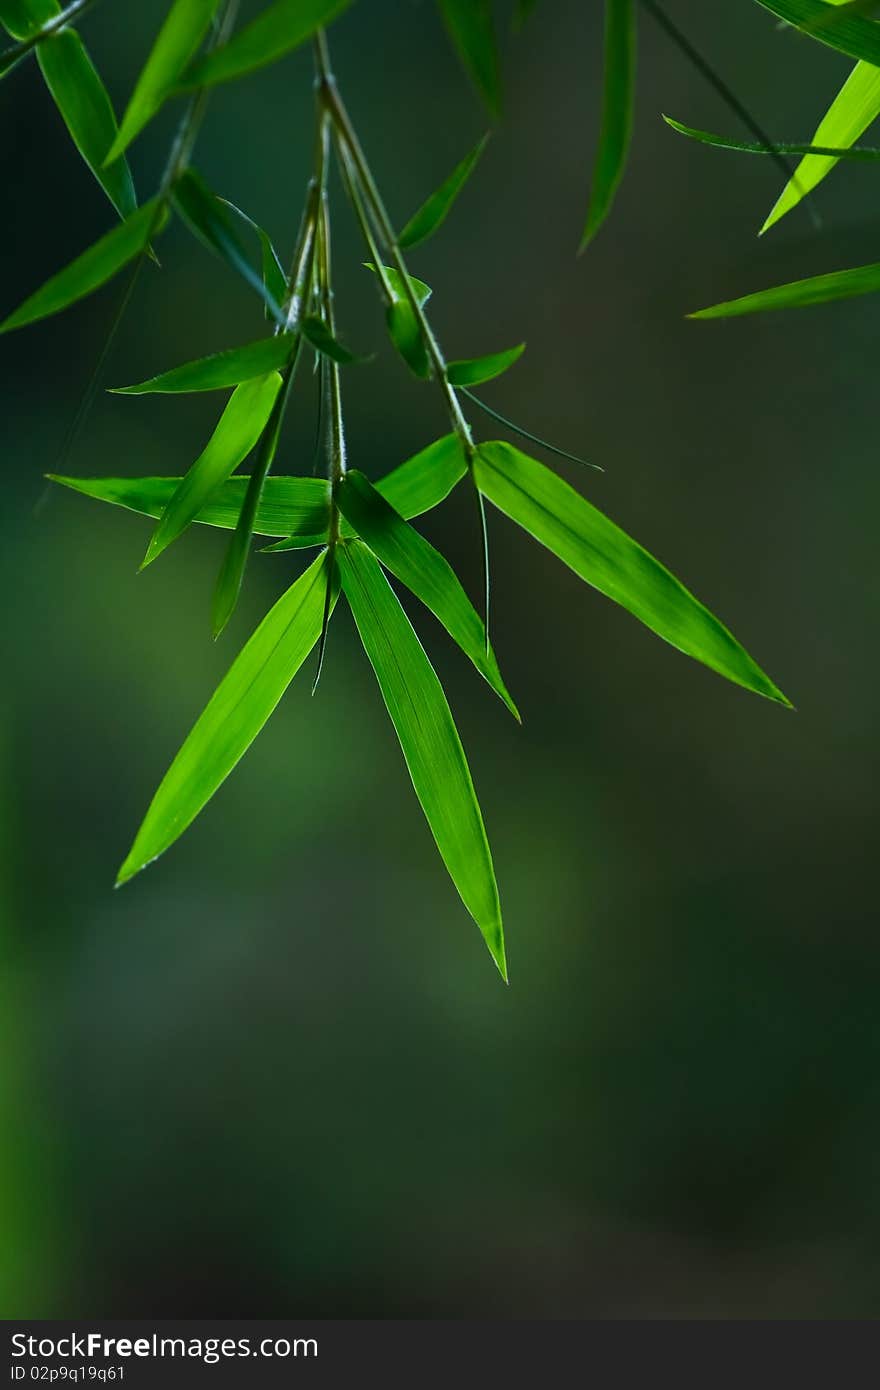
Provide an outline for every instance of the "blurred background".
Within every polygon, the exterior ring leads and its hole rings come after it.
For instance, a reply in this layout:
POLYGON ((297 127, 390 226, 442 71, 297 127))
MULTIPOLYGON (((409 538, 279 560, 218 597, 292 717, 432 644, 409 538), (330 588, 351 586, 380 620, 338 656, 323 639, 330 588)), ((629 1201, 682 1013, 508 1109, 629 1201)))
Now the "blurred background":
MULTIPOLYGON (((63 316, 0 340, 4 475, 0 554, 4 594, 0 751, 0 1310, 5 1316, 872 1317, 877 1311, 880 1228, 880 953, 876 917, 878 623, 876 388, 877 298, 726 323, 686 323, 685 311, 779 281, 877 259, 877 176, 866 166, 841 166, 818 191, 819 231, 801 209, 760 242, 755 234, 781 187, 772 162, 693 146, 664 127, 659 113, 742 137, 734 119, 645 15, 641 23, 639 105, 632 165, 611 220, 587 255, 577 260, 601 95, 601 6, 543 0, 526 31, 504 41, 506 112, 478 172, 440 237, 411 255, 412 269, 434 286, 433 319, 451 357, 477 355, 527 339, 524 361, 482 394, 502 411, 604 466, 604 475, 553 464, 671 567, 729 625, 799 707, 794 715, 734 688, 672 650, 578 580, 496 513, 491 519, 496 650, 525 720, 520 730, 427 614, 415 620, 451 697, 484 809, 504 898, 512 984, 505 989, 439 862, 351 620, 339 605, 318 697, 304 671, 245 760, 197 823, 160 863, 117 894, 112 879, 162 773, 235 652, 304 559, 254 555, 239 613, 219 644, 209 640, 209 598, 225 540, 200 528, 140 576, 147 520, 46 485, 124 287, 120 281, 63 316)), ((428 0, 361 0, 331 32, 337 74, 394 215, 402 223, 487 124, 428 0)), ((31 62, 0 86, 3 314, 112 224, 112 213, 74 151, 31 62)), ((303 52, 214 96, 194 161, 215 188, 264 222, 287 257, 312 151, 310 55, 303 52)), ((162 241, 163 270, 144 274, 101 382, 118 385, 264 332, 253 294, 175 226, 162 241)), ((345 374, 350 460, 376 478, 447 430, 435 392, 411 379, 387 347, 374 285, 337 184, 334 190, 340 332, 378 363, 345 374)), ((667 7, 776 137, 806 140, 846 75, 847 60, 783 31, 751 0, 722 7, 670 0, 667 7)), ((217 396, 120 398, 102 393, 61 471, 85 476, 183 473, 201 449, 221 408, 217 396)), ((98 7, 83 30, 118 107, 122 109, 166 6, 150 3, 98 7)), ((472 500, 462 488, 427 526, 477 596, 481 562, 472 500)), ((308 472, 312 460, 313 398, 303 376, 277 471, 308 472)), ((170 107, 132 149, 141 196, 156 185, 178 112, 170 107)), ((483 439, 505 431, 474 416, 483 439)))

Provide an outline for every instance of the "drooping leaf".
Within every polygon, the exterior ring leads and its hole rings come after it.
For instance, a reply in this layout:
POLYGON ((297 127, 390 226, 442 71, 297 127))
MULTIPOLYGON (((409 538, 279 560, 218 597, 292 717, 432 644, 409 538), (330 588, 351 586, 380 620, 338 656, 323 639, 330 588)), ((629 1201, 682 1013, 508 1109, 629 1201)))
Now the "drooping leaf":
POLYGON ((172 4, 137 83, 108 156, 108 161, 118 158, 158 111, 175 86, 181 74, 201 45, 220 0, 173 0, 172 4))
POLYGON ((727 318, 763 311, 806 307, 880 291, 880 262, 867 265, 811 277, 750 294, 696 311, 687 316, 692 319, 706 319, 727 318))
POLYGON ((295 342, 295 335, 279 333, 269 338, 259 340, 241 347, 228 349, 185 364, 136 384, 112 389, 114 394, 130 394, 202 392, 232 387, 272 371, 280 370, 289 359, 295 342))
POLYGON ((851 57, 880 66, 880 25, 843 7, 838 12, 833 4, 823 3, 823 0, 758 0, 759 4, 779 18, 818 41, 851 57))
POLYGON ((625 169, 632 132, 635 97, 636 39, 635 0, 605 0, 604 87, 601 124, 587 219, 581 245, 582 251, 595 236, 609 214, 625 169))
POLYGON ((418 639, 376 559, 362 542, 352 541, 339 547, 338 560, 342 585, 399 740, 414 787, 445 865, 464 903, 480 929, 502 976, 507 979, 501 910, 490 849, 467 761, 443 689, 418 639))
POLYGON ((257 291, 277 323, 283 324, 284 316, 281 307, 270 294, 261 276, 251 264, 236 235, 221 199, 216 196, 197 172, 188 167, 175 182, 172 197, 176 209, 196 236, 257 291))
POLYGON ((447 29, 463 63, 493 116, 498 117, 501 109, 502 92, 491 0, 438 0, 447 29))
POLYGON ((198 815, 241 758, 269 718, 319 637, 324 605, 327 557, 323 553, 275 604, 248 641, 193 728, 160 784, 130 851, 119 872, 117 885, 123 884, 169 848, 198 815))
MULTIPOLYGON (((309 477, 270 476, 265 482, 254 524, 254 532, 264 536, 295 535, 303 538, 297 548, 322 544, 326 542, 330 513, 330 490, 327 481, 309 477)), ((87 479, 48 474, 49 479, 88 497, 155 518, 160 517, 183 481, 180 477, 107 478, 87 479)), ((211 495, 194 519, 195 523, 233 530, 238 522, 249 481, 247 475, 230 478, 211 495)))
POLYGON ((479 385, 500 376, 517 362, 525 350, 525 342, 511 349, 473 359, 455 361, 447 363, 447 375, 450 383, 454 386, 461 387, 479 385))
MULTIPOLYGON (((390 338, 401 356, 417 377, 425 380, 430 374, 430 364, 421 329, 406 291, 404 279, 395 268, 384 266, 382 278, 393 298, 386 311, 386 320, 390 338)), ((431 288, 422 281, 413 276, 409 276, 409 283, 420 306, 424 305, 432 294, 431 288)), ((366 267, 378 275, 378 269, 369 261, 366 267)))
POLYGON ((493 650, 487 647, 484 625, 447 560, 398 513, 362 473, 351 469, 337 486, 335 494, 340 510, 355 532, 369 547, 387 569, 419 598, 438 619, 518 720, 518 711, 505 686, 493 650))
POLYGON ((308 315, 302 320, 301 329, 304 336, 316 351, 340 365, 352 365, 366 362, 366 358, 356 355, 339 342, 322 319, 313 315, 308 315))
POLYGON ((763 155, 784 154, 796 154, 833 156, 835 161, 839 159, 872 162, 880 160, 880 148, 855 145, 844 147, 821 146, 810 143, 796 142, 774 142, 770 145, 753 142, 745 142, 687 126, 664 114, 663 119, 670 128, 698 142, 714 147, 733 151, 763 155))
POLYGON ((88 295, 108 281, 141 252, 145 250, 151 239, 159 233, 167 220, 167 213, 154 199, 139 209, 48 281, 0 325, 0 333, 23 326, 58 312, 88 295))
MULTIPOLYGON (((283 306, 287 293, 287 277, 276 250, 266 230, 239 207, 226 199, 219 199, 247 224, 252 228, 260 241, 263 284, 271 299, 283 306)), ((264 307, 267 319, 272 317, 267 303, 264 307)))
MULTIPOLYGON (((880 68, 860 61, 855 67, 815 132, 813 144, 847 148, 857 140, 880 114, 880 68)), ((840 156, 807 154, 801 161, 767 218, 761 230, 765 232, 791 210, 832 171, 840 156)))
POLYGON ((0 0, 0 21, 14 39, 21 41, 31 38, 47 23, 61 14, 61 7, 57 0, 0 0))
MULTIPOLYGON (((450 434, 432 444, 375 483, 376 489, 402 517, 410 519, 428 512, 444 500, 465 475, 467 466, 460 442, 455 435, 450 434)), ((282 551, 300 548, 304 545, 319 543, 314 534, 302 530, 265 549, 269 552, 282 551)), ((343 517, 340 530, 343 537, 351 537, 355 533, 343 517)), ((320 541, 326 539, 326 523, 320 541)))
POLYGON ((81 155, 123 219, 135 210, 137 203, 131 174, 124 156, 104 168, 104 160, 117 132, 116 117, 108 94, 79 35, 73 29, 65 29, 42 41, 37 48, 38 61, 48 88, 81 155))
POLYGON ((505 443, 495 442, 479 446, 474 466, 475 481, 489 500, 561 559, 586 582, 622 606, 669 643, 739 685, 786 705, 788 701, 725 627, 655 558, 548 468, 505 443))
POLYGON ((242 77, 281 58, 311 38, 319 28, 334 21, 352 0, 275 0, 249 24, 233 35, 227 43, 199 60, 185 72, 182 85, 187 90, 198 87, 208 87, 242 77))
POLYGON ((417 211, 404 227, 398 238, 400 248, 407 249, 423 242, 433 235, 445 221, 454 204, 478 162, 490 137, 487 133, 456 166, 447 178, 417 211))
POLYGON ((268 420, 281 385, 281 377, 276 371, 238 386, 232 395, 208 444, 180 484, 163 512, 149 544, 143 565, 147 565, 178 537, 199 514, 219 486, 226 481, 256 445, 268 420))

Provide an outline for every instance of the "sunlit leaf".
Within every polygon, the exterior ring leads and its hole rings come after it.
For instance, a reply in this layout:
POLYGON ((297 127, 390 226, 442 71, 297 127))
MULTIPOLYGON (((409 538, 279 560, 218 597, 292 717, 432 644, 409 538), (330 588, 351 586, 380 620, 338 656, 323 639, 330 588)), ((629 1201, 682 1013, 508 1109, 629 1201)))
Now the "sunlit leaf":
POLYGON ((745 142, 687 126, 668 116, 663 116, 664 120, 673 130, 698 142, 714 147, 739 152, 763 155, 782 154, 832 155, 835 161, 839 159, 870 162, 880 160, 880 148, 855 145, 847 147, 835 147, 798 142, 774 142, 770 145, 753 142, 745 142))
POLYGON ((112 389, 114 394, 130 394, 201 392, 227 388, 280 369, 290 359, 296 336, 289 334, 277 334, 240 347, 228 349, 182 365, 137 384, 112 389))
POLYGON ((406 249, 423 242, 435 233, 444 222, 484 151, 489 138, 487 133, 460 162, 446 179, 409 220, 399 235, 398 242, 400 247, 406 249))
POLYGON ((505 443, 495 442, 479 446, 473 472, 481 491, 497 507, 549 549, 585 581, 622 606, 676 648, 698 660, 735 683, 785 705, 789 702, 724 626, 657 560, 548 468, 505 443))
POLYGON ((487 650, 484 625, 446 559, 400 515, 362 473, 350 470, 336 487, 336 498, 341 511, 359 537, 364 540, 383 565, 414 593, 434 614, 515 716, 519 718, 517 710, 505 686, 493 650, 487 650))
POLYGON ((322 553, 271 609, 244 647, 187 738, 158 789, 132 847, 119 872, 118 885, 125 883, 172 845, 206 805, 261 730, 318 639, 322 621, 326 582, 326 556, 322 553))
POLYGON ((447 28, 461 59, 492 114, 496 116, 500 113, 502 92, 491 0, 437 0, 447 28))
POLYGON ((351 365, 361 363, 368 360, 361 356, 357 356, 337 340, 323 320, 316 316, 310 315, 304 318, 301 325, 302 334, 318 352, 340 365, 351 365))
POLYGON ((414 787, 439 850, 463 902, 478 925, 502 976, 507 979, 501 911, 490 849, 465 754, 440 683, 418 639, 376 559, 360 541, 351 541, 337 549, 342 585, 399 740, 414 787))
POLYGON ((108 281, 136 256, 146 248, 152 237, 160 232, 167 218, 166 210, 160 209, 155 199, 151 200, 107 234, 64 269, 49 280, 0 325, 0 332, 5 332, 57 313, 91 293, 108 281))
POLYGON ((635 0, 605 0, 604 87, 601 124, 587 219, 581 246, 582 250, 592 240, 608 216, 625 169, 632 132, 635 97, 636 38, 635 0))
POLYGON ((275 0, 249 24, 233 35, 226 44, 198 61, 185 73, 182 85, 187 89, 211 86, 245 76, 284 56, 312 37, 318 28, 331 22, 347 8, 352 0, 275 0))
POLYGON ((164 511, 150 541, 143 565, 149 564, 193 522, 218 487, 228 479, 256 445, 268 420, 281 384, 281 376, 274 372, 238 386, 232 395, 208 444, 180 484, 164 511))
POLYGON ((281 307, 268 291, 261 275, 252 266, 235 233, 222 200, 216 196, 197 172, 188 167, 175 182, 172 196, 175 207, 196 236, 249 284, 255 289, 269 309, 271 316, 281 324, 284 319, 281 307))
POLYGON ((811 277, 750 294, 691 313, 688 318, 701 320, 733 317, 763 311, 806 307, 880 291, 880 262, 811 277))
POLYGON ((516 363, 522 355, 526 345, 522 343, 511 349, 473 359, 453 361, 447 364, 447 376, 452 385, 460 387, 478 385, 498 377, 516 363))
POLYGON ((174 0, 137 83, 108 156, 108 160, 116 159, 154 116, 174 88, 181 74, 196 52, 205 36, 220 0, 174 0))
POLYGON ((820 42, 853 58, 880 65, 880 25, 842 6, 838 13, 833 4, 827 4, 820 0, 757 0, 765 9, 820 42))

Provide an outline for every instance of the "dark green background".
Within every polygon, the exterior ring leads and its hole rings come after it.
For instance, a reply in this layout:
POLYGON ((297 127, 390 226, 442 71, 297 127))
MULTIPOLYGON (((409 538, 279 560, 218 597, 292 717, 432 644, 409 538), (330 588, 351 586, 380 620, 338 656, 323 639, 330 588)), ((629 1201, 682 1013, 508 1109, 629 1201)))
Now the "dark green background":
MULTIPOLYGON (((4 1315, 361 1315, 629 1317, 846 1317, 875 1315, 880 1224, 876 891, 877 603, 876 299, 722 324, 686 323, 684 311, 787 278, 877 259, 877 175, 863 165, 840 168, 816 197, 822 231, 799 210, 762 242, 754 235, 780 188, 771 163, 692 146, 663 126, 659 113, 739 135, 735 120, 647 19, 642 25, 639 108, 632 167, 612 219, 586 258, 575 260, 600 100, 600 5, 544 0, 526 33, 505 45, 507 115, 445 233, 410 262, 435 287, 434 320, 450 356, 476 355, 527 338, 527 358, 485 397, 607 468, 604 475, 561 469, 679 574, 727 622, 799 707, 793 715, 733 688, 665 646, 498 517, 492 523, 496 648, 525 720, 520 730, 428 616, 416 619, 458 716, 490 831, 506 909, 511 986, 504 988, 439 863, 350 619, 339 606, 318 698, 304 672, 241 767, 195 826, 161 863, 116 895, 112 879, 162 771, 246 635, 301 561, 256 556, 233 628, 214 647, 207 625, 221 538, 200 531, 138 576, 148 523, 44 485, 121 293, 118 285, 59 318, 2 340, 3 579, 0 1296, 4 1315)), ((332 33, 337 70, 394 215, 402 222, 486 124, 427 0, 361 0, 332 33)), ((113 223, 30 64, 2 83, 0 298, 4 313, 113 223)), ((263 220, 286 253, 295 231, 311 146, 310 59, 302 53, 215 96, 195 161, 215 187, 263 220)), ((104 384, 129 381, 263 331, 253 296, 175 227, 128 314, 104 384)), ((845 59, 787 33, 750 0, 719 7, 669 0, 669 8, 779 138, 807 138, 849 68, 845 59)), ((345 377, 351 462, 376 477, 446 430, 438 399, 393 359, 347 212, 337 197, 338 312, 347 341, 380 357, 345 377)), ((65 466, 80 475, 183 472, 198 452, 218 413, 217 398, 101 398, 65 466)), ((164 10, 154 1, 99 6, 84 31, 121 108, 164 10)), ((480 564, 473 503, 462 489, 429 526, 476 594, 480 564)), ((309 471, 313 406, 305 377, 278 468, 309 471)), ((154 186, 177 113, 169 109, 131 152, 140 190, 154 186)))

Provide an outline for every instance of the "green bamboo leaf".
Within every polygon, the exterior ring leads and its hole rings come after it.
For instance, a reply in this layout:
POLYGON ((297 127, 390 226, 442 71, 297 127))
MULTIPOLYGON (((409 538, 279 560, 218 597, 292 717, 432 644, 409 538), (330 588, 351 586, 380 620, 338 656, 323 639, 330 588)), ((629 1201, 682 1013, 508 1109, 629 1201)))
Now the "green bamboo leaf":
POLYGON ((336 488, 336 499, 342 513, 356 533, 369 547, 387 569, 408 588, 430 609, 517 719, 520 715, 505 686, 493 650, 487 647, 484 625, 447 560, 396 511, 361 472, 350 470, 336 488))
MULTIPOLYGON (((382 266, 384 278, 396 300, 407 300, 404 278, 393 266, 382 266)), ((408 279, 419 305, 423 307, 431 297, 433 292, 432 288, 424 282, 413 275, 409 275, 408 279)), ((375 274, 379 273, 375 265, 371 262, 364 262, 365 267, 375 274)))
POLYGON ((588 214, 580 250, 584 250, 597 233, 609 214, 626 166, 632 131, 635 99, 636 41, 635 0, 606 0, 604 52, 605 77, 601 125, 588 214))
POLYGON ((880 159, 880 148, 855 145, 844 147, 823 146, 800 142, 775 142, 768 144, 741 141, 687 126, 664 114, 663 119, 670 128, 698 142, 714 147, 733 151, 763 155, 786 154, 796 154, 832 156, 836 159, 874 162, 880 159))
POLYGON ((622 606, 669 643, 735 683, 787 706, 789 702, 724 626, 656 559, 550 470, 506 443, 495 442, 479 446, 474 466, 476 483, 489 500, 561 559, 582 579, 622 606))
MULTIPOLYGON (((254 532, 264 536, 294 535, 305 538, 297 548, 325 544, 330 516, 330 490, 326 481, 310 477, 271 476, 266 479, 254 523, 254 532)), ((50 480, 88 497, 157 519, 162 515, 183 481, 181 477, 104 478, 87 479, 48 474, 50 480)), ((238 524, 249 482, 247 475, 230 478, 213 493, 193 519, 195 523, 231 530, 238 524)))
POLYGON ((478 385, 500 376, 517 362, 525 350, 526 343, 522 343, 511 349, 477 358, 450 362, 447 366, 447 374, 450 384, 459 387, 478 385))
POLYGON ((277 602, 243 648, 184 743, 158 789, 132 847, 119 872, 117 886, 122 885, 171 846, 205 806, 260 732, 319 637, 324 606, 328 557, 323 553, 277 602))
POLYGON ((759 4, 779 18, 818 41, 851 57, 880 66, 880 24, 849 11, 843 6, 839 13, 833 4, 827 4, 820 0, 758 0, 759 4))
POLYGON ((131 174, 124 156, 105 166, 105 157, 117 134, 116 119, 110 98, 79 35, 73 29, 65 29, 42 41, 37 48, 38 62, 49 90, 80 153, 121 217, 125 218, 135 210, 137 203, 131 174))
POLYGON ((750 294, 691 313, 687 317, 700 320, 734 317, 756 312, 806 307, 880 291, 880 262, 808 278, 750 294))
POLYGON ((258 441, 267 423, 281 385, 281 376, 275 372, 239 385, 232 395, 208 444, 180 484, 164 511, 150 541, 142 568, 149 564, 193 522, 217 488, 225 482, 247 457, 258 441))
MULTIPOLYGON (((383 267, 383 279, 393 298, 386 310, 386 321, 390 337, 397 350, 418 378, 427 379, 430 374, 430 363, 420 327, 406 291, 404 279, 393 267, 383 267)), ((413 276, 409 276, 409 281, 419 305, 423 306, 432 294, 431 288, 422 281, 413 276)), ((368 261, 365 266, 378 275, 377 268, 368 261)))
POLYGON ((343 588, 399 740, 413 784, 444 863, 467 909, 476 922, 503 978, 507 978, 501 910, 490 849, 465 754, 441 685, 413 629, 376 560, 364 544, 354 540, 337 549, 343 588))
POLYGON ((264 283, 262 276, 256 272, 239 242, 223 204, 194 169, 188 167, 175 182, 172 197, 175 208, 196 236, 222 259, 256 291, 267 306, 272 317, 280 324, 284 324, 284 314, 264 283))
MULTIPOLYGON (((815 145, 849 147, 858 139, 880 114, 880 68, 864 62, 858 62, 816 130, 814 140, 815 145)), ((765 232, 790 211, 831 172, 840 158, 840 154, 828 155, 806 154, 799 164, 767 218, 761 230, 765 232)))
POLYGON ((400 248, 407 249, 423 242, 433 235, 444 222, 482 155, 490 136, 486 134, 456 166, 450 175, 424 203, 407 223, 398 238, 400 248))
POLYGON ((309 315, 304 318, 301 325, 303 335, 317 352, 340 365, 351 365, 363 363, 369 359, 362 356, 357 356, 336 339, 324 321, 317 316, 309 315))
POLYGON ((438 0, 447 29, 463 63, 493 116, 497 117, 501 112, 502 92, 491 0, 438 0))
MULTIPOLYGON (((375 483, 376 491, 404 518, 411 519, 431 510, 444 500, 465 475, 467 465, 459 439, 453 433, 432 444, 375 483)), ((303 528, 274 545, 265 548, 267 552, 281 552, 326 541, 326 522, 319 537, 303 528)), ((355 533, 343 517, 341 536, 351 538, 355 533)))
POLYGON ((234 35, 228 43, 196 62, 185 74, 182 86, 186 90, 211 86, 245 76, 281 58, 311 38, 319 28, 333 21, 347 8, 352 0, 277 0, 248 25, 234 35))
POLYGON ((174 88, 181 74, 201 45, 220 0, 174 0, 133 92, 116 137, 107 156, 109 162, 119 157, 159 110, 174 88))
POLYGON ((295 342, 295 335, 280 333, 237 348, 228 349, 182 365, 136 384, 112 389, 115 394, 181 393, 210 391, 232 387, 272 371, 280 370, 290 358, 295 342))
POLYGON ((23 326, 58 312, 88 295, 108 281, 141 252, 145 250, 151 239, 160 232, 167 219, 167 214, 154 199, 135 212, 42 286, 0 325, 0 333, 23 326))
MULTIPOLYGON (((287 294, 287 277, 276 250, 266 230, 239 207, 226 199, 221 198, 220 202, 227 206, 255 232, 260 242, 263 284, 271 299, 280 305, 284 304, 287 294)), ((267 303, 264 307, 267 319, 272 317, 267 303)))
POLYGON ((61 7, 57 0, 0 0, 0 21, 15 40, 23 41, 32 38, 47 23, 61 13, 61 7))

